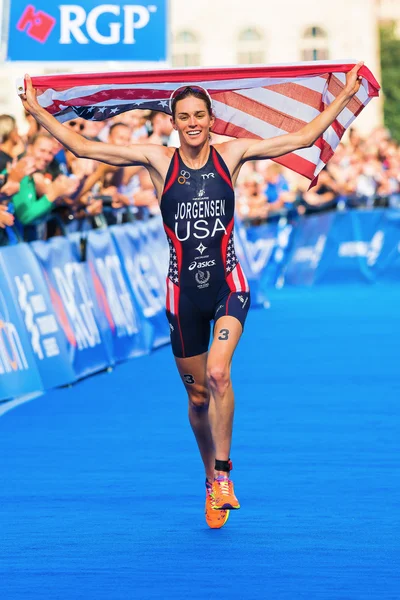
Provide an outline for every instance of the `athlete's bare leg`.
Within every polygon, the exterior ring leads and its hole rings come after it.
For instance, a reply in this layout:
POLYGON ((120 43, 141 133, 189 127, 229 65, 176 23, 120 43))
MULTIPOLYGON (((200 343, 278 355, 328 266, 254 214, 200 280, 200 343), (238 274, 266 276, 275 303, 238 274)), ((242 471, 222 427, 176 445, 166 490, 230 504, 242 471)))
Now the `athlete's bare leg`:
POLYGON ((207 383, 207 352, 200 355, 188 358, 176 358, 176 363, 183 382, 187 390, 189 401, 189 420, 197 442, 204 465, 207 479, 212 483, 214 476, 215 454, 212 433, 212 428, 211 424, 215 413, 213 400, 211 399, 207 383))
POLYGON ((234 406, 234 397, 230 374, 233 354, 242 333, 242 326, 235 317, 225 316, 218 319, 214 329, 214 338, 209 352, 191 358, 176 358, 176 363, 183 382, 187 390, 189 401, 189 420, 197 442, 205 468, 207 480, 213 481, 214 475, 215 456, 220 460, 228 460, 231 446, 234 406))
MULTIPOLYGON (((229 459, 231 446, 234 409, 234 396, 231 379, 231 367, 232 357, 242 333, 241 323, 235 318, 230 316, 224 316, 217 320, 214 329, 214 338, 207 358, 207 382, 214 402, 215 414, 212 424, 212 430, 216 459, 225 461, 229 459)), ((217 472, 217 475, 226 475, 226 472, 217 472)))

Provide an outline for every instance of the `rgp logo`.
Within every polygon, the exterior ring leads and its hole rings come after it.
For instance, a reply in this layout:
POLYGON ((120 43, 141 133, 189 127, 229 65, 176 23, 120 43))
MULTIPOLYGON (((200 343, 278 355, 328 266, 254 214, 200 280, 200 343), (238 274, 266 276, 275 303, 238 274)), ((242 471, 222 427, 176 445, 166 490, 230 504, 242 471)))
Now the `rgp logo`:
POLYGON ((198 262, 198 263, 195 261, 192 262, 189 267, 188 270, 193 270, 197 267, 198 268, 204 268, 214 266, 216 262, 214 258, 213 260, 207 261, 198 262))
MULTIPOLYGON (((90 40, 101 45, 113 45, 121 43, 130 45, 135 43, 135 30, 144 28, 150 22, 151 14, 157 12, 157 6, 153 5, 144 6, 136 4, 129 4, 121 6, 114 4, 100 4, 88 12, 81 6, 74 4, 72 5, 59 5, 60 17, 60 36, 59 43, 66 45, 76 42, 82 45, 89 44, 90 40), (107 15, 109 21, 107 34, 99 32, 98 20, 107 15)), ((53 16, 37 8, 33 5, 28 5, 17 23, 17 31, 25 31, 28 36, 41 43, 45 43, 57 22, 53 16)))

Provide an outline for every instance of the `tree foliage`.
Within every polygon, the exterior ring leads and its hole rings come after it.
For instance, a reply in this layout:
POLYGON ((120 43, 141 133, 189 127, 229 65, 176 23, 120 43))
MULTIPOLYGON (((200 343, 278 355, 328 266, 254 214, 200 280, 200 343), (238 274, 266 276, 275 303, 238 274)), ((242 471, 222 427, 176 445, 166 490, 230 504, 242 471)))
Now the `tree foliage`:
POLYGON ((381 26, 380 31, 381 64, 382 78, 382 89, 384 96, 384 119, 385 125, 390 131, 393 138, 400 142, 400 44, 400 40, 396 35, 394 23, 389 23, 381 26))

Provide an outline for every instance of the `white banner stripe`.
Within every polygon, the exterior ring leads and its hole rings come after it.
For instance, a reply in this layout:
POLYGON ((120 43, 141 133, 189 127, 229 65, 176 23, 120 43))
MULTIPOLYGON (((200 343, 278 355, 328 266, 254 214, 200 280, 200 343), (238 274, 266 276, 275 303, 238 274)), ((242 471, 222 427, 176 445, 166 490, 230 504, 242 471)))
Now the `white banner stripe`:
POLYGON ((269 90, 263 88, 240 91, 240 95, 241 95, 259 102, 264 105, 271 107, 281 112, 297 118, 306 122, 310 121, 319 115, 320 111, 308 105, 303 103, 299 100, 292 99, 282 94, 269 90))
POLYGON ((311 162, 316 165, 317 165, 320 159, 321 149, 314 145, 313 147, 299 149, 291 153, 305 159, 311 162))
POLYGON ((216 117, 222 119, 223 121, 230 122, 251 132, 264 138, 269 138, 285 134, 288 132, 267 123, 261 119, 254 117, 243 111, 231 107, 220 102, 214 101, 214 110, 216 117))
POLYGON ((340 141, 339 137, 336 132, 331 125, 324 133, 322 137, 331 147, 334 151, 336 148, 340 141))

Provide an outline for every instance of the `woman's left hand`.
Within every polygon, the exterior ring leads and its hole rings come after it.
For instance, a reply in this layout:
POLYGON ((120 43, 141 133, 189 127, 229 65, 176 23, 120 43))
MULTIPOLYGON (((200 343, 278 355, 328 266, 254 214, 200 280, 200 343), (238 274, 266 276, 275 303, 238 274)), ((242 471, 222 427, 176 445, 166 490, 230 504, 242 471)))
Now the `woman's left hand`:
POLYGON ((362 76, 358 75, 359 71, 364 64, 362 60, 354 66, 346 75, 346 84, 344 90, 349 97, 353 97, 358 91, 360 87, 362 79, 362 76))

